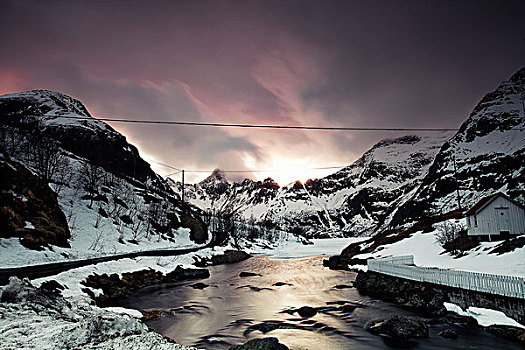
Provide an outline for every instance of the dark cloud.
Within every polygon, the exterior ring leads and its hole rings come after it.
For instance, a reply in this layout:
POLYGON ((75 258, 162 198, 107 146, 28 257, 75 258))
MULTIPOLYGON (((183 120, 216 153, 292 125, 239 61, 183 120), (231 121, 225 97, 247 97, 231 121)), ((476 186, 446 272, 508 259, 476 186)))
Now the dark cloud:
MULTIPOLYGON (((54 1, 48 2, 0 0, 0 93, 39 88, 59 90, 82 100, 93 114, 104 117, 173 120, 387 127, 456 127, 463 121, 480 98, 525 63, 525 3, 521 1, 329 1, 154 1, 54 1)), ((131 125, 113 123, 114 127, 126 134, 144 153, 158 160, 186 168, 238 168, 313 167, 349 163, 386 134, 379 133, 357 134, 262 131, 131 125)), ((288 177, 280 182, 291 180, 294 176, 291 168, 288 177)))

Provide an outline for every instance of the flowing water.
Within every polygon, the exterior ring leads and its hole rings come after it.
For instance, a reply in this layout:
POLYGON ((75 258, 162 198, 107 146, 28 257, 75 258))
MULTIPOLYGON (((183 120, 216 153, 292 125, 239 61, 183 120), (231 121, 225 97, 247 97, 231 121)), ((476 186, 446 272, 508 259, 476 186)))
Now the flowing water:
POLYGON ((429 338, 401 342, 385 337, 372 335, 365 330, 365 326, 369 321, 395 315, 416 315, 410 311, 398 306, 361 295, 355 288, 348 288, 355 277, 355 273, 330 270, 321 266, 323 257, 314 257, 279 260, 259 256, 240 263, 209 267, 211 277, 204 280, 152 286, 143 289, 121 301, 120 306, 138 309, 162 309, 165 316, 145 322, 154 330, 182 344, 208 349, 227 349, 232 345, 244 343, 250 339, 264 337, 276 337, 291 349, 373 349, 380 348, 455 349, 488 349, 503 348, 507 350, 522 349, 520 345, 497 337, 471 326, 463 324, 450 326, 442 324, 431 325, 429 338), (295 310, 303 306, 315 307, 318 314, 309 318, 301 318, 295 310), (453 328, 460 334, 458 339, 444 339, 436 334, 446 328, 453 328), (198 281, 210 286, 202 290, 190 287, 198 281), (242 271, 255 273, 261 276, 239 277, 242 271))

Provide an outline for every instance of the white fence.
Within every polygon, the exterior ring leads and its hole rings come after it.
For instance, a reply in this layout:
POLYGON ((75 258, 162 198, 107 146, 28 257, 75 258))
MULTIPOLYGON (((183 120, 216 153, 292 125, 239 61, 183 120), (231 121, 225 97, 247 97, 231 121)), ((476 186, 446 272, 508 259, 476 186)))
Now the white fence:
POLYGON ((369 259, 367 262, 368 270, 393 276, 422 282, 426 282, 481 292, 525 299, 525 278, 471 272, 437 268, 415 266, 413 256, 400 256, 391 258, 369 259))

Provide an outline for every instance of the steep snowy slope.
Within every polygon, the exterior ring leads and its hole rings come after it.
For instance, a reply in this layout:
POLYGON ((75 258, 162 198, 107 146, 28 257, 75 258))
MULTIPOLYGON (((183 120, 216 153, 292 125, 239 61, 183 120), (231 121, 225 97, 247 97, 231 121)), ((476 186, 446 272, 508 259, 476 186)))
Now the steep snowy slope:
MULTIPOLYGON (((247 179, 240 183, 229 182, 221 171, 216 171, 208 178, 198 184, 186 186, 186 195, 189 201, 205 210, 218 211, 230 208, 245 220, 252 220, 269 225, 277 225, 285 230, 309 235, 322 236, 363 235, 371 233, 378 229, 409 192, 415 189, 426 173, 441 145, 451 136, 447 133, 440 133, 436 135, 422 136, 413 135, 381 141, 353 164, 325 178, 306 181, 304 185, 299 182, 281 188, 271 179, 256 182, 247 179)), ((174 189, 180 193, 181 183, 170 182, 174 189)))
POLYGON ((456 188, 459 187, 461 207, 467 209, 483 197, 498 191, 506 192, 510 197, 525 201, 525 68, 522 68, 507 81, 503 82, 496 90, 484 96, 451 140, 445 143, 437 156, 428 173, 412 198, 400 207, 392 220, 394 225, 413 220, 424 215, 450 211, 458 207, 456 188), (456 164, 457 172, 454 171, 454 159, 456 164))
MULTIPOLYGON (((108 254, 134 250, 193 245, 189 238, 191 225, 194 236, 203 229, 198 220, 188 220, 188 216, 182 212, 180 198, 175 194, 164 180, 152 171, 148 163, 140 157, 137 149, 126 141, 125 137, 107 125, 91 117, 82 103, 68 96, 53 91, 35 90, 0 97, 0 144, 11 158, 21 163, 46 182, 57 195, 59 204, 67 220, 71 236, 68 242, 71 248, 42 244, 46 248, 42 251, 29 250, 22 246, 17 237, 0 239, 0 265, 6 266, 23 265, 52 260, 58 260, 108 254)), ((28 226, 26 230, 39 229, 28 226)), ((203 242, 202 234, 199 243, 203 242)))

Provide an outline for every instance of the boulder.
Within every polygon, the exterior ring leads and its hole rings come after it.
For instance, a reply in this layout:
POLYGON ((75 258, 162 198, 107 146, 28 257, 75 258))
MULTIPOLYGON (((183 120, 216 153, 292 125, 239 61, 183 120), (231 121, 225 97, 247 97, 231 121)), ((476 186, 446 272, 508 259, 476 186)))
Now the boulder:
POLYGON ((333 287, 335 289, 346 289, 353 288, 353 286, 344 284, 340 284, 333 287))
POLYGON ((248 277, 257 276, 261 276, 261 275, 256 273, 250 272, 244 272, 244 271, 239 274, 239 277, 248 277))
POLYGON ((182 266, 177 266, 175 270, 166 274, 163 281, 164 283, 177 281, 184 280, 197 279, 208 278, 210 275, 208 269, 200 269, 182 268, 182 266))
POLYGON ((279 339, 272 337, 267 338, 253 339, 242 345, 238 345, 230 347, 229 350, 288 350, 288 347, 286 345, 279 343, 279 339))
POLYGON ((452 329, 450 328, 448 328, 438 333, 438 336, 449 339, 457 339, 458 337, 458 333, 452 329))
POLYGON ((261 331, 262 333, 266 333, 272 331, 281 327, 282 322, 274 321, 266 321, 258 325, 253 326, 252 329, 255 329, 261 331))
POLYGON ((285 286, 292 286, 292 284, 284 282, 277 282, 272 285, 274 286, 278 286, 276 287, 285 286))
POLYGON ((221 255, 216 255, 209 258, 204 257, 200 258, 196 257, 194 258, 195 260, 194 265, 196 266, 203 267, 211 265, 217 265, 233 263, 239 262, 247 259, 253 256, 243 251, 233 250, 227 250, 221 255))
POLYGON ((197 282, 199 283, 196 283, 189 286, 193 288, 194 289, 198 289, 202 290, 210 286, 201 282, 197 282))
POLYGON ((302 317, 307 318, 315 316, 317 314, 317 310, 311 307, 307 306, 300 307, 302 308, 297 309, 298 314, 302 317))
POLYGON ((217 265, 221 264, 234 263, 242 261, 252 257, 251 255, 243 251, 231 250, 226 250, 223 255, 212 256, 211 261, 212 265, 217 265))
POLYGON ((412 338, 427 338, 429 334, 428 326, 422 321, 416 318, 396 315, 385 320, 373 323, 368 328, 369 332, 376 335, 385 334, 397 339, 406 340, 412 338))

